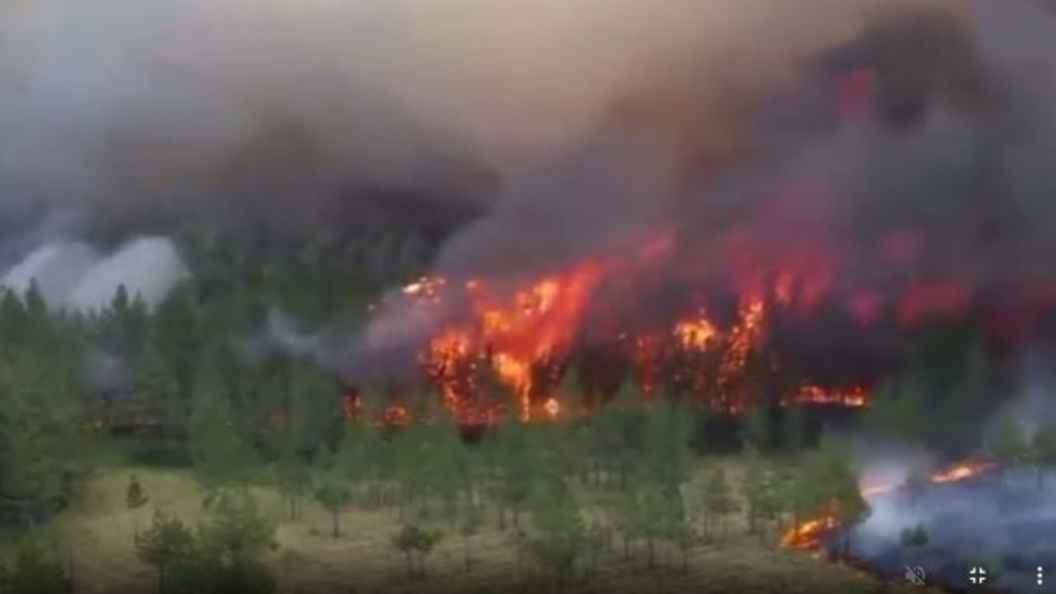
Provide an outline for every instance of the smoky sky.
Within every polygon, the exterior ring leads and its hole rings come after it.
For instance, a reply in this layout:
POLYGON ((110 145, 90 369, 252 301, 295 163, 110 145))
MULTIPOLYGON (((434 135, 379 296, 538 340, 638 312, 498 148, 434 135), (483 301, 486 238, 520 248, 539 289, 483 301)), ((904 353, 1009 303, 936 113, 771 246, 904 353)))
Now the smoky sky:
MULTIPOLYGON (((676 227, 690 256, 718 267, 740 265, 744 243, 763 262, 811 240, 796 258, 810 262, 818 251, 876 258, 882 247, 903 236, 912 276, 939 269, 980 284, 1002 275, 1040 275, 1037 254, 1054 248, 1051 162, 1056 27, 1048 6, 1027 0, 961 2, 872 0, 665 0, 647 3, 624 0, 435 0, 316 0, 312 2, 165 0, 148 4, 126 0, 19 0, 0 8, 0 203, 7 220, 64 216, 66 221, 149 216, 179 220, 273 221, 312 232, 331 212, 324 203, 342 201, 341 218, 367 217, 361 203, 417 192, 411 212, 476 207, 477 218, 440 251, 440 270, 492 274, 556 266, 573 257, 616 249, 663 226, 676 227), (856 106, 850 77, 859 71, 870 77, 864 107, 856 106), (920 236, 943 238, 923 250, 920 236)), ((872 265, 878 283, 894 273, 872 265)))
MULTIPOLYGON (((167 0, 147 4, 125 0, 19 0, 0 10, 0 194, 7 213, 40 216, 62 210, 117 217, 146 212, 176 216, 283 217, 312 213, 321 197, 339 196, 346 187, 411 188, 446 201, 493 202, 495 191, 477 187, 482 171, 521 177, 593 142, 614 103, 632 104, 672 134, 667 150, 682 142, 720 146, 734 143, 745 114, 735 113, 786 82, 799 59, 851 36, 867 3, 803 0, 804 11, 770 0, 748 2, 668 0, 646 6, 630 1, 541 2, 320 0, 311 2, 167 0)), ((549 194, 540 201, 568 202, 549 194)))

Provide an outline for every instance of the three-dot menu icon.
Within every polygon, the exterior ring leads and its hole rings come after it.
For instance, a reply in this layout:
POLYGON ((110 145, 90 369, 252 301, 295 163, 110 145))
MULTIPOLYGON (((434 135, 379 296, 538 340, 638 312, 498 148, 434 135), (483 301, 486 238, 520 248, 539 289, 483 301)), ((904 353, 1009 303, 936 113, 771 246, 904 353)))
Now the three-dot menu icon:
POLYGON ((1038 586, 1042 586, 1044 581, 1043 576, 1043 566, 1037 566, 1036 571, 1036 582, 1038 586))

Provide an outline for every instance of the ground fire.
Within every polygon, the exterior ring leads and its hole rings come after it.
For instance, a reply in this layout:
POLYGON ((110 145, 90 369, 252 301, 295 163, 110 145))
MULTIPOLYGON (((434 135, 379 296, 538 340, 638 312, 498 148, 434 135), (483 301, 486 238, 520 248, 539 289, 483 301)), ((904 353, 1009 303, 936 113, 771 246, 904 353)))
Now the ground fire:
MULTIPOLYGON (((816 550, 821 548, 825 536, 840 528, 840 525, 832 513, 823 512, 816 517, 798 523, 787 530, 781 537, 782 546, 795 549, 816 550)), ((931 484, 944 484, 968 480, 986 474, 996 472, 999 468, 995 462, 983 460, 967 460, 934 473, 927 478, 931 484)), ((911 486, 905 483, 866 484, 861 486, 862 495, 869 499, 911 486)))

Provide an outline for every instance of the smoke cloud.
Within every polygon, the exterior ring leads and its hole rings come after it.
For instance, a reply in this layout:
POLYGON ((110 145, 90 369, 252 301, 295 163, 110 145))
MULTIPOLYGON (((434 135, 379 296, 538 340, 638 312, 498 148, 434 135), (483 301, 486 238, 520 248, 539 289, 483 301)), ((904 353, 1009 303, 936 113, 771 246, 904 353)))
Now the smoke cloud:
POLYGON ((90 314, 103 311, 111 305, 119 289, 123 286, 129 299, 139 299, 149 310, 161 302, 177 284, 186 278, 189 273, 170 240, 160 237, 140 237, 129 242, 110 254, 105 254, 84 243, 66 240, 51 241, 32 251, 0 278, 0 287, 24 296, 34 285, 48 307, 56 311, 67 310, 90 314))
POLYGON ((516 277, 597 253, 616 254, 673 227, 678 258, 713 274, 736 277, 744 270, 830 268, 831 284, 862 284, 888 291, 920 278, 941 277, 978 290, 1050 280, 1039 254, 1054 249, 1051 162, 1054 20, 1045 4, 1022 0, 961 2, 873 0, 659 0, 412 1, 320 0, 314 2, 170 0, 146 4, 122 0, 23 0, 0 7, 0 221, 73 212, 94 219, 268 221, 311 231, 332 217, 335 200, 345 218, 365 218, 367 204, 409 191, 423 196, 414 209, 483 212, 444 246, 436 262, 440 274, 516 277))
POLYGON ((63 208, 121 217, 203 212, 231 217, 304 215, 310 219, 321 199, 355 187, 409 188, 441 196, 488 201, 475 184, 485 171, 525 171, 591 136, 619 101, 663 121, 672 143, 689 142, 725 151, 741 141, 746 108, 759 103, 778 86, 788 84, 802 59, 851 36, 868 3, 803 0, 801 8, 770 0, 748 2, 668 0, 647 7, 629 0, 568 2, 452 0, 442 2, 335 0, 291 4, 274 0, 239 1, 167 0, 146 5, 126 0, 21 0, 1 7, 0 108, 0 204, 12 215, 63 208))

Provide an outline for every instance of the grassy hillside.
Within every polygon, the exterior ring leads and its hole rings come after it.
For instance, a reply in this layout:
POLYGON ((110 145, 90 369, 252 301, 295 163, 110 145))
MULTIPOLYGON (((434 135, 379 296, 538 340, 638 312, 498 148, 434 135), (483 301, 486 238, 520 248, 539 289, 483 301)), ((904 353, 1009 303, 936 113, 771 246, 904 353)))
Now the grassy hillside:
MULTIPOLYGON (((403 559, 390 542, 400 526, 395 509, 349 511, 342 516, 343 535, 335 539, 330 536, 330 515, 312 502, 305 502, 303 520, 278 524, 278 549, 267 557, 279 580, 279 592, 284 594, 394 592, 404 593, 517 591, 528 592, 740 592, 804 594, 825 591, 855 593, 901 592, 902 586, 884 584, 852 568, 826 563, 807 553, 778 549, 773 543, 777 531, 771 529, 764 539, 747 535, 741 516, 730 516, 729 539, 722 544, 698 545, 690 551, 685 569, 679 550, 661 550, 658 566, 650 569, 642 549, 625 558, 621 547, 601 555, 592 579, 560 585, 541 574, 513 543, 512 529, 500 533, 495 510, 486 509, 485 526, 470 542, 472 566, 468 572, 464 566, 464 540, 451 529, 427 562, 427 577, 411 579, 405 574, 403 559)), ((148 525, 155 507, 195 524, 203 516, 197 484, 187 472, 134 469, 151 502, 135 512, 124 506, 130 468, 104 470, 92 483, 85 497, 46 529, 49 538, 72 549, 71 561, 76 591, 91 594, 153 592, 155 580, 152 570, 135 559, 133 534, 148 525)), ((280 497, 268 488, 258 488, 255 496, 266 513, 280 517, 280 497)), ((689 488, 700 489, 699 476, 689 488)))

